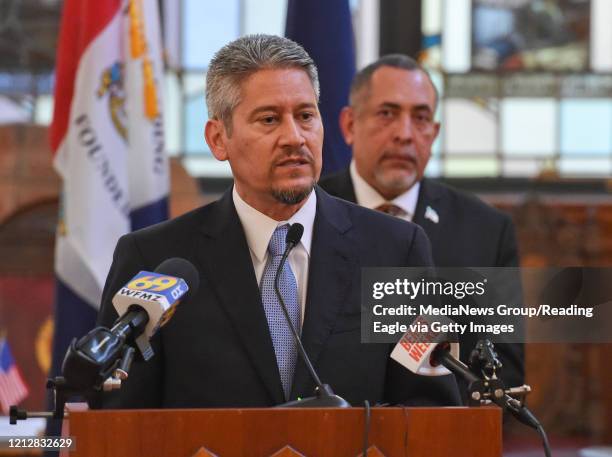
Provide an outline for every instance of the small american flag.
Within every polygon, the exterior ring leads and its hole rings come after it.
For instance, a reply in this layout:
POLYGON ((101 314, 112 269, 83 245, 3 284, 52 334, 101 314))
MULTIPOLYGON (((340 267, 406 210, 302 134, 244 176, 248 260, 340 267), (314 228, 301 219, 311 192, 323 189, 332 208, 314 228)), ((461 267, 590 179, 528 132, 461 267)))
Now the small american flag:
POLYGON ((11 353, 8 342, 5 337, 0 337, 0 404, 4 413, 8 415, 10 406, 18 403, 28 396, 28 389, 21 376, 11 353))

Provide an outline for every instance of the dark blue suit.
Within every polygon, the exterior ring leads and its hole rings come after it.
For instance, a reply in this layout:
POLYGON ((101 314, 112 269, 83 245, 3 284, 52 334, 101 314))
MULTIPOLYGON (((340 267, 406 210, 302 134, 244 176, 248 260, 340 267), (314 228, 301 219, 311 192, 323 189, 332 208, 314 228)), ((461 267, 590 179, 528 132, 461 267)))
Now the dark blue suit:
MULTIPOLYGON (((170 257, 182 257, 193 263, 200 272, 200 286, 197 295, 179 306, 173 318, 153 340, 156 355, 148 364, 136 363, 118 398, 104 400, 106 407, 258 407, 275 405, 284 402, 282 387, 266 319, 245 235, 232 201, 231 192, 227 192, 220 200, 172 220, 123 236, 118 243, 104 293, 99 323, 108 326, 117 318, 111 303, 113 294, 140 270, 154 270, 159 263, 170 257)), ((455 379, 451 376, 434 378, 415 376, 389 358, 390 344, 360 344, 360 268, 368 266, 419 266, 432 264, 429 242, 422 230, 415 225, 333 198, 317 187, 317 210, 314 224, 305 315, 302 331, 304 344, 323 382, 329 383, 336 392, 354 405, 360 405, 366 398, 372 403, 389 403, 454 405, 460 402, 455 379)), ((311 396, 315 387, 302 362, 298 360, 291 398, 311 396)))

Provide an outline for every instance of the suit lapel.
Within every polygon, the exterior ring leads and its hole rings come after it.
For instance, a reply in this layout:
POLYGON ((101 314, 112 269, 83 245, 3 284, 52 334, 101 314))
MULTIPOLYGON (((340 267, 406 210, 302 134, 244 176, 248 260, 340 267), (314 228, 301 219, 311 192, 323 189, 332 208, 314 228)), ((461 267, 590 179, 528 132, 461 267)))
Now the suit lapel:
POLYGON ((347 168, 340 172, 336 175, 335 184, 336 188, 334 190, 333 194, 343 199, 351 202, 356 204, 356 197, 353 182, 350 173, 350 168, 347 168))
MULTIPOLYGON (((306 309, 302 332, 302 338, 306 352, 315 366, 327 339, 333 328, 339 313, 347 299, 351 287, 357 287, 351 280, 359 275, 354 271, 358 266, 353 254, 355 252, 345 234, 352 226, 345 207, 317 187, 317 211, 314 225, 310 259, 306 309)), ((306 390, 312 381, 304 363, 299 358, 295 373, 291 397, 293 400, 299 395, 309 396, 313 393, 306 390)))
POLYGON ((437 245, 440 227, 442 222, 438 219, 441 213, 440 202, 440 196, 436 190, 435 185, 427 179, 423 179, 420 185, 419 194, 413 222, 422 227, 426 233, 433 247, 437 245), (438 216, 437 223, 434 215, 438 216))
POLYGON ((231 191, 229 191, 217 202, 215 207, 202 223, 202 229, 205 235, 198 253, 207 277, 211 278, 210 283, 217 295, 222 306, 232 323, 251 361, 267 389, 274 404, 284 402, 284 394, 267 321, 261 301, 260 292, 256 279, 245 235, 233 203, 231 191))

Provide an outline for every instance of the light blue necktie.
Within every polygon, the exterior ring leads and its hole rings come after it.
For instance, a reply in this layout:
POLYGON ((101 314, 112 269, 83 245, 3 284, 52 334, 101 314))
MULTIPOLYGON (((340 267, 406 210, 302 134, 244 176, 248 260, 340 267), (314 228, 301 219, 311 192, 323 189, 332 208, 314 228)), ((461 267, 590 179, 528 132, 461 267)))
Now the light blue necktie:
MULTIPOLYGON (((286 236, 290 226, 286 224, 276 229, 271 237, 268 248, 268 260, 261 279, 260 286, 262 301, 269 326, 286 400, 289 398, 297 359, 297 347, 291 331, 289 327, 274 289, 274 279, 286 246, 286 236)), ((301 311, 298 299, 297 282, 287 259, 279 276, 279 289, 284 301, 294 328, 299 331, 300 327, 301 311)))

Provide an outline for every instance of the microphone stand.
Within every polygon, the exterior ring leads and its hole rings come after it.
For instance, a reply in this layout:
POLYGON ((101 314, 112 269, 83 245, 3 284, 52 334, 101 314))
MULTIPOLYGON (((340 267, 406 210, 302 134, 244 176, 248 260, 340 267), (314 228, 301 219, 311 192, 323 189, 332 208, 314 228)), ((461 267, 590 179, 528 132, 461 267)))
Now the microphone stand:
MULTIPOLYGON (((29 412, 14 405, 10 406, 9 417, 10 424, 15 425, 17 421, 32 418, 63 419, 65 406, 69 398, 77 395, 86 397, 100 390, 109 391, 121 388, 121 381, 127 379, 136 351, 132 345, 137 345, 136 339, 129 336, 128 325, 120 319, 111 330, 101 327, 97 327, 78 340, 74 338, 66 353, 62 366, 62 375, 47 380, 46 388, 53 392, 53 411, 47 411, 29 412), (92 350, 104 339, 113 341, 108 345, 112 348, 98 358, 92 358, 92 350)), ((137 328, 146 325, 143 319, 139 319, 137 328)))
POLYGON ((351 406, 348 402, 341 397, 335 394, 332 389, 328 384, 323 384, 317 374, 303 346, 300 336, 292 323, 287 309, 279 289, 279 282, 280 274, 291 250, 296 246, 303 232, 303 227, 299 224, 293 224, 290 228, 286 238, 286 248, 276 273, 274 283, 275 291, 285 318, 297 345, 298 351, 317 387, 315 389, 315 396, 287 402, 276 406, 277 407, 319 408, 328 407, 347 408, 351 406), (293 226, 299 226, 294 229, 293 226))
POLYGON ((526 385, 519 388, 512 388, 506 391, 501 380, 496 377, 496 369, 501 368, 502 364, 498 359, 492 344, 489 340, 480 340, 470 357, 470 367, 453 357, 449 351, 450 347, 448 343, 439 344, 432 355, 433 361, 442 365, 455 374, 460 376, 468 382, 469 406, 478 406, 491 402, 510 412, 518 421, 534 429, 540 434, 546 456, 550 457, 550 447, 545 430, 533 413, 520 401, 510 396, 509 393, 525 395, 531 391, 530 387, 526 385), (480 371, 481 378, 474 372, 480 371))

